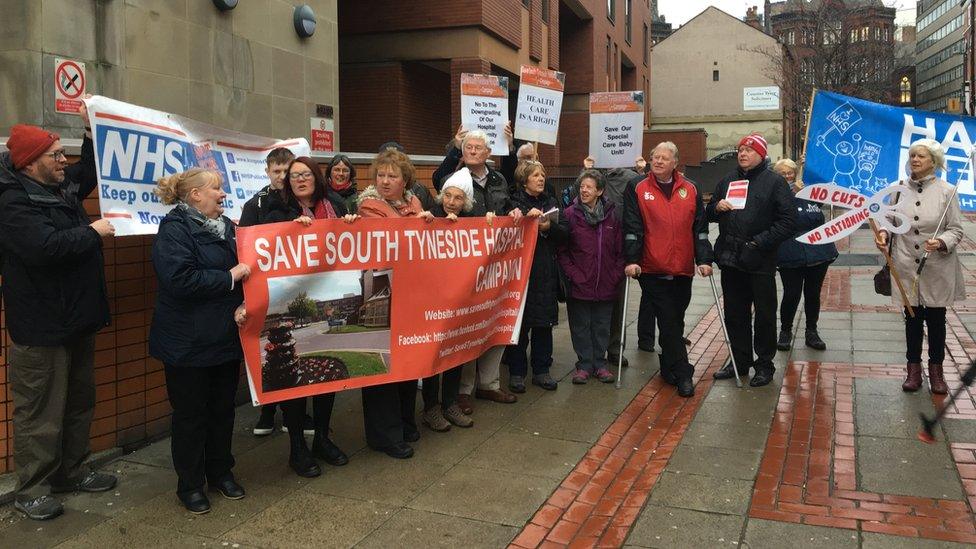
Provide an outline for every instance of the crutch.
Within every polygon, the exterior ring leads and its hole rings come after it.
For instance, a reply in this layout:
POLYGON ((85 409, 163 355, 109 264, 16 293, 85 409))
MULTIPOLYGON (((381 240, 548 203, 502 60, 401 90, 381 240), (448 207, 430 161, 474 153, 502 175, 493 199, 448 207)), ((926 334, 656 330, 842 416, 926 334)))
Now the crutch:
POLYGON ((742 388, 742 382, 738 373, 732 348, 725 321, 721 306, 719 302, 719 298, 714 279, 714 272, 713 275, 708 277, 709 279, 714 299, 717 313, 719 317, 727 346, 729 350, 732 365, 735 376, 737 387, 742 388))
POLYGON ((626 328, 627 308, 629 297, 629 288, 631 277, 628 276, 625 283, 624 298, 622 313, 620 347, 618 350, 618 366, 615 386, 617 390, 621 388, 621 382, 623 359, 623 352, 625 347, 626 333, 626 328))

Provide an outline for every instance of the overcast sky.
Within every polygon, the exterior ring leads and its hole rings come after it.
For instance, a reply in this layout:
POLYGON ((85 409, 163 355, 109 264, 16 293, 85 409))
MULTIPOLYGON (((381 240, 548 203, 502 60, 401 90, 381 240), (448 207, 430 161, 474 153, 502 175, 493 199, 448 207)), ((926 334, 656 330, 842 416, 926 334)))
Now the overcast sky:
MULTIPOLYGON (((765 2, 757 0, 657 0, 659 14, 664 15, 667 21, 671 23, 675 29, 689 20, 709 6, 714 6, 740 19, 744 17, 748 7, 758 6, 761 14, 765 2)), ((886 5, 895 7, 899 10, 896 17, 896 24, 913 24, 915 17, 915 0, 883 0, 886 5)))

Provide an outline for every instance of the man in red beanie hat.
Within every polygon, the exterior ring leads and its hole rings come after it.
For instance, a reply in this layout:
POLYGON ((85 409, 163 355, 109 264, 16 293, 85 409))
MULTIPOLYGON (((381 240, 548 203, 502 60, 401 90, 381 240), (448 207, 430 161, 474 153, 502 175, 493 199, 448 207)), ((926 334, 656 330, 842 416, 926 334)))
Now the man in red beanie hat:
MULTIPOLYGON (((777 250, 781 242, 792 237, 796 216, 789 187, 783 178, 770 169, 767 157, 767 142, 761 135, 753 134, 741 138, 738 148, 738 168, 719 182, 706 209, 707 221, 719 223, 719 234, 714 247, 716 260, 721 270, 721 282, 724 298, 724 314, 733 355, 740 375, 747 375, 750 367, 756 370, 749 384, 755 388, 770 383, 775 369, 777 304, 775 274, 777 250), (753 306, 755 310, 754 334, 752 312, 753 306), (730 185, 734 188, 733 196, 729 196, 730 185)), ((715 379, 727 379, 735 376, 730 363, 714 374, 715 379)))
MULTIPOLYGON (((104 218, 90 223, 81 201, 97 186, 94 154, 90 132, 87 128, 79 162, 68 167, 59 135, 34 126, 14 125, 6 145, 9 152, 0 154, 0 244, 2 291, 11 342, 7 353, 8 377, 14 408, 13 420, 14 460, 18 482, 14 507, 32 519, 43 520, 60 515, 64 508, 51 493, 77 491, 97 492, 109 490, 117 484, 114 476, 89 470, 86 461, 90 454, 89 433, 95 402, 93 367, 95 333, 110 321, 101 238, 114 234, 114 228, 104 218)), ((88 121, 86 108, 82 107, 82 119, 88 121)))

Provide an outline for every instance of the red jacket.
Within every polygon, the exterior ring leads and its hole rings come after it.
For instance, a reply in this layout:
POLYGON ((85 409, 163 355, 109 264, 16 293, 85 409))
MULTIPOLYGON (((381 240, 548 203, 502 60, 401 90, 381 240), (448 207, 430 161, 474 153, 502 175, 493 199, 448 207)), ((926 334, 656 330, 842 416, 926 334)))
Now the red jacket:
POLYGON ((695 264, 711 264, 711 247, 708 240, 702 201, 696 186, 675 170, 673 177, 674 184, 670 199, 661 189, 652 173, 635 184, 625 195, 625 250, 629 263, 638 263, 644 274, 694 277, 695 264))

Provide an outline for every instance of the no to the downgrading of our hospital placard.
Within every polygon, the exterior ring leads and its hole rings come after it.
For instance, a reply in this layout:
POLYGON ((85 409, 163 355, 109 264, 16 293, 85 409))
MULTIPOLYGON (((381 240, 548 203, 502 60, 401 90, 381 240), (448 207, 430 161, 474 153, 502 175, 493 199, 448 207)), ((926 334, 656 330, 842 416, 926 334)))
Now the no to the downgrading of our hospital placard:
POLYGON ((508 119, 508 95, 509 83, 507 77, 500 76, 462 73, 461 78, 461 109, 462 125, 465 130, 482 130, 488 135, 488 145, 493 155, 508 156, 508 144, 504 135, 504 129, 508 119))
POLYGON ((172 207, 163 204, 153 192, 160 177, 198 167, 215 170, 221 174, 227 197, 224 202, 224 215, 236 221, 239 217, 244 202, 268 183, 265 167, 265 157, 274 148, 283 146, 299 156, 310 154, 308 142, 303 138, 279 140, 231 131, 165 112, 144 108, 96 95, 86 101, 92 130, 98 178, 98 195, 102 217, 110 220, 115 227, 117 236, 155 234, 160 221, 172 207))

